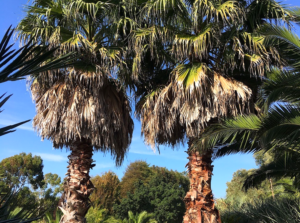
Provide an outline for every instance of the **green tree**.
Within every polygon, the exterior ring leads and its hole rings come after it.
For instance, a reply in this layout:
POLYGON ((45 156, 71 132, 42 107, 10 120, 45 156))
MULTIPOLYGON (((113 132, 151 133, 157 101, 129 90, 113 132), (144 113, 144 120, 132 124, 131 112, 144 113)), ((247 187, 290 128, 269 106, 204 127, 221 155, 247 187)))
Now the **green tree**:
POLYGON ((44 175, 44 183, 43 187, 39 190, 35 191, 34 193, 37 198, 39 205, 43 206, 48 208, 48 211, 54 215, 58 214, 57 213, 57 207, 59 203, 59 197, 58 197, 63 191, 63 183, 61 182, 61 178, 56 174, 48 173, 44 175))
POLYGON ((121 198, 122 198, 126 197, 128 192, 133 193, 135 189, 135 186, 136 182, 141 181, 144 183, 147 183, 152 173, 151 169, 148 163, 144 161, 136 161, 129 164, 126 169, 123 178, 122 176, 121 187, 121 198))
POLYGON ((33 125, 43 138, 51 139, 55 148, 59 149, 65 147, 70 149, 68 172, 65 184, 63 196, 60 208, 64 214, 61 222, 85 222, 85 215, 90 207, 89 196, 94 189, 89 174, 90 169, 94 167, 92 156, 94 151, 110 152, 114 157, 117 165, 121 164, 131 142, 133 127, 133 122, 130 115, 131 109, 125 90, 120 82, 123 65, 122 60, 123 56, 121 46, 125 45, 118 36, 118 26, 112 24, 118 20, 119 8, 114 3, 94 0, 77 0, 73 1, 61 0, 34 0, 31 7, 27 7, 27 15, 18 25, 18 36, 25 41, 33 37, 42 45, 46 45, 50 48, 57 47, 56 56, 59 57, 70 51, 78 52, 79 57, 73 67, 51 71, 33 79, 31 85, 32 96, 36 103, 37 114, 34 119, 33 125))
POLYGON ((127 215, 128 211, 132 211, 136 213, 139 213, 143 211, 146 211, 154 214, 153 218, 160 222, 175 222, 181 223, 184 215, 185 209, 183 198, 189 186, 189 182, 187 178, 179 173, 174 171, 170 171, 164 168, 155 167, 151 167, 152 174, 150 176, 148 182, 144 182, 140 180, 135 183, 134 188, 135 188, 134 193, 128 193, 126 197, 121 200, 119 204, 114 205, 114 212, 117 218, 124 219, 127 215))
POLYGON ((1 161, 0 165, 1 185, 11 188, 15 187, 20 188, 26 184, 30 184, 33 188, 33 189, 37 189, 43 187, 44 183, 43 166, 43 162, 40 156, 32 156, 32 154, 21 153, 10 157, 6 158, 1 161))
POLYGON ((90 199, 92 202, 94 206, 95 206, 99 209, 106 209, 110 215, 111 213, 112 215, 112 208, 115 202, 119 199, 120 191, 120 181, 115 173, 109 171, 100 176, 98 175, 92 178, 91 180, 95 186, 95 190, 91 196, 90 199))

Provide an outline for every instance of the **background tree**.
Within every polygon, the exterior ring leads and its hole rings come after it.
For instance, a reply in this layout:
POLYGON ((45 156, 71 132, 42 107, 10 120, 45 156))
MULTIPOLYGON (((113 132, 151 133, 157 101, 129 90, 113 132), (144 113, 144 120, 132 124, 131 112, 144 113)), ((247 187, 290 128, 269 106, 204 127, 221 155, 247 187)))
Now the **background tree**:
POLYGON ((9 157, 2 160, 0 164, 1 186, 12 188, 14 187, 18 188, 30 184, 34 190, 44 186, 43 162, 40 156, 32 156, 32 154, 20 153, 20 154, 9 157))
MULTIPOLYGON (((135 189, 133 193, 128 192, 126 197, 121 200, 119 204, 114 205, 114 213, 116 217, 122 219, 126 218, 128 211, 131 211, 135 213, 139 213, 146 210, 149 213, 153 213, 153 218, 160 222, 182 222, 183 216, 185 209, 183 198, 189 186, 188 178, 177 172, 168 170, 164 168, 152 166, 154 167, 149 167, 151 173, 145 181, 137 179, 134 186, 135 189)), ((129 167, 127 170, 132 171, 129 167)))
POLYGON ((39 190, 36 190, 34 193, 37 198, 37 203, 41 206, 45 207, 48 209, 48 213, 52 215, 51 219, 56 219, 56 215, 61 216, 57 211, 59 202, 59 196, 60 198, 62 191, 63 193, 63 184, 60 177, 56 174, 48 173, 44 175, 44 183, 43 187, 39 190))
POLYGON ((106 209, 111 216, 112 212, 112 208, 115 202, 119 199, 120 199, 120 181, 115 173, 109 171, 100 176, 98 175, 92 178, 91 180, 93 183, 95 187, 95 191, 93 193, 90 198, 94 206, 98 209, 106 209))
POLYGON ((244 190, 243 185, 246 179, 254 173, 255 169, 250 170, 239 170, 234 173, 231 181, 227 183, 226 197, 223 199, 218 199, 216 203, 221 212, 221 214, 228 211, 241 208, 245 205, 250 204, 255 205, 256 202, 263 201, 269 199, 278 200, 284 198, 289 198, 297 196, 298 192, 293 186, 293 181, 289 178, 276 179, 272 179, 272 184, 270 184, 270 180, 266 179, 259 184, 254 187, 249 188, 247 191, 244 190))
POLYGON ((142 183, 147 184, 152 173, 151 169, 148 163, 144 161, 137 161, 130 163, 127 167, 121 181, 121 191, 120 198, 124 198, 126 197, 128 192, 130 193, 134 193, 136 183, 139 181, 144 182, 142 183))

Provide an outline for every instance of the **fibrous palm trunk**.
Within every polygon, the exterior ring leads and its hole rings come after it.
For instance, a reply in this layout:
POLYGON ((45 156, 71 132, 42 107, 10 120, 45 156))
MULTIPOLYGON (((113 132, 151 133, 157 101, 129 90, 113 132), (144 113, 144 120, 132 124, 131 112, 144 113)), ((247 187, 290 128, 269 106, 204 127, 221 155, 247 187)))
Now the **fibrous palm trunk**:
POLYGON ((63 213, 60 223, 86 223, 85 215, 90 207, 89 197, 93 190, 94 190, 94 186, 90 180, 89 172, 91 168, 95 166, 92 162, 93 148, 87 140, 78 140, 70 146, 71 153, 72 154, 68 156, 69 160, 68 172, 67 172, 64 185, 64 192, 60 204, 60 208, 63 213))
POLYGON ((188 156, 189 161, 187 165, 190 182, 190 189, 187 193, 184 199, 186 206, 186 212, 184 218, 184 223, 221 223, 219 212, 215 207, 215 205, 211 188, 211 178, 213 169, 212 162, 212 152, 208 150, 205 154, 201 154, 197 151, 195 152, 188 152, 189 158, 188 156))

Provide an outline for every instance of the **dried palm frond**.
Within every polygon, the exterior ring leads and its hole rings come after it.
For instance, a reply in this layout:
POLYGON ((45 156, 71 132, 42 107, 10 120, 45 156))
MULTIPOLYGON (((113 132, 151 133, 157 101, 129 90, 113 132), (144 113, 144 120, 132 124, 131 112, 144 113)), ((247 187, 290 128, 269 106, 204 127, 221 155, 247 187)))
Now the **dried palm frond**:
POLYGON ((83 72, 71 70, 64 73, 52 74, 52 82, 47 81, 48 87, 36 80, 33 82, 31 87, 33 98, 36 102, 37 115, 34 119, 33 124, 35 128, 40 134, 42 138, 51 139, 55 148, 61 148, 65 146, 70 146, 77 138, 88 140, 95 149, 105 152, 110 151, 115 158, 118 165, 121 163, 131 141, 133 129, 133 122, 130 115, 131 110, 129 102, 123 89, 118 89, 118 84, 114 81, 105 77, 98 73, 90 72, 83 72))
POLYGON ((198 137, 210 120, 217 119, 228 116, 234 116, 242 113, 249 112, 250 108, 249 102, 252 92, 246 85, 231 78, 226 78, 215 72, 210 71, 205 64, 199 63, 190 65, 180 65, 174 70, 172 79, 169 85, 150 94, 141 100, 136 109, 137 114, 141 117, 142 125, 142 132, 146 138, 146 143, 151 145, 167 143, 173 146, 187 137, 193 138, 198 137))

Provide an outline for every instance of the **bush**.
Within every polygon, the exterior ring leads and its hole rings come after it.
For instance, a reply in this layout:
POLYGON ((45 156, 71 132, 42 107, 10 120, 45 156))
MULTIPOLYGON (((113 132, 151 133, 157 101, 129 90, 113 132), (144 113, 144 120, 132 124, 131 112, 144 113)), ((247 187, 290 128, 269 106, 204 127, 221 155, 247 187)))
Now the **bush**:
POLYGON ((231 210, 225 210, 221 212, 222 223, 300 223, 300 199, 296 198, 289 198, 275 199, 270 198, 265 200, 256 200, 253 204, 245 203, 241 207, 237 207, 231 210))

